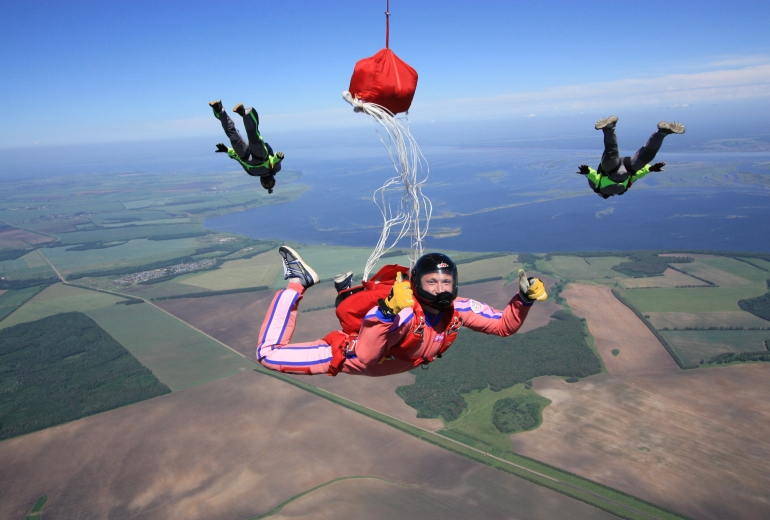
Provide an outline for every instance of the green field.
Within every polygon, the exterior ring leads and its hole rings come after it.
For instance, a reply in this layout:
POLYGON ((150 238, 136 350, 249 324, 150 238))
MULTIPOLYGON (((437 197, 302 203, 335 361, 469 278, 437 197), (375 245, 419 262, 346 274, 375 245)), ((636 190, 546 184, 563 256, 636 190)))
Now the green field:
POLYGON ((12 260, 8 260, 0 261, 0 276, 4 276, 3 277, 11 275, 19 271, 25 270, 30 268, 30 265, 25 261, 24 257, 22 257, 12 260))
POLYGON ((627 276, 611 269, 612 266, 620 264, 621 262, 628 261, 628 257, 592 257, 564 256, 554 256, 549 260, 539 259, 537 262, 538 269, 545 273, 550 273, 563 279, 578 280, 588 280, 599 281, 629 278, 627 276))
POLYGON ((0 276, 6 276, 17 271, 44 267, 51 268, 40 254, 38 250, 34 250, 14 260, 7 260, 0 262, 0 276))
POLYGON ((20 306, 39 292, 42 288, 42 286, 38 286, 17 290, 8 290, 0 294, 0 321, 1 321, 16 310, 20 306))
POLYGON ((197 276, 198 273, 189 273, 162 282, 151 284, 137 284, 126 286, 121 286, 114 283, 115 275, 103 277, 78 279, 74 283, 85 286, 95 288, 117 292, 128 296, 148 299, 193 293, 208 290, 194 285, 189 285, 184 283, 187 278, 193 276, 197 276))
MULTIPOLYGON (((524 397, 539 405, 541 412, 551 401, 537 394, 533 391, 525 389, 524 384, 518 384, 512 387, 496 392, 486 389, 462 395, 468 405, 457 420, 445 423, 445 427, 439 433, 480 449, 488 450, 493 448, 498 452, 505 452, 514 453, 509 433, 502 433, 495 426, 493 422, 493 409, 495 402, 501 399, 524 397)), ((536 427, 542 423, 542 416, 540 416, 536 427)))
POLYGON ((717 257, 715 258, 703 258, 699 260, 700 262, 743 278, 755 284, 764 285, 766 280, 770 277, 770 273, 761 269, 751 266, 746 263, 732 258, 724 257, 717 257))
POLYGON ((622 296, 641 312, 700 312, 723 311, 740 311, 737 302, 742 299, 757 297, 765 293, 766 289, 755 287, 740 287, 720 288, 666 288, 632 289, 623 291, 622 296))
POLYGON ((280 280, 283 281, 283 270, 281 261, 277 251, 273 250, 248 259, 243 259, 224 262, 219 269, 185 276, 179 283, 196 287, 198 291, 202 289, 213 290, 226 290, 246 287, 265 286, 272 287, 280 273, 280 280))
POLYGON ((767 273, 767 277, 770 277, 770 261, 755 258, 739 257, 748 262, 758 267, 762 270, 767 273))
POLYGON ((50 261, 62 274, 66 274, 103 269, 114 269, 180 257, 194 253, 197 248, 201 247, 201 242, 193 238, 156 241, 140 239, 130 241, 121 245, 100 249, 88 249, 84 251, 67 251, 68 247, 47 248, 43 252, 50 261))
POLYGON ((708 359, 719 354, 730 352, 738 353, 745 352, 753 352, 765 350, 764 340, 770 340, 770 330, 751 331, 747 330, 738 330, 728 331, 710 330, 702 331, 659 331, 686 364, 698 364, 701 360, 708 359))
POLYGON ((164 211, 135 209, 129 210, 113 212, 106 214, 93 215, 89 217, 90 221, 97 225, 106 225, 118 223, 129 223, 134 222, 138 223, 172 218, 173 217, 164 211))
MULTIPOLYGON (((720 267, 715 267, 705 262, 707 260, 720 260, 723 267, 732 259, 723 258, 713 259, 704 258, 688 264, 675 264, 678 269, 688 274, 701 278, 721 287, 741 287, 754 285, 754 282, 731 272, 725 270, 720 267)), ((746 267, 745 272, 753 268, 745 264, 741 264, 746 267)), ((737 265, 742 263, 733 260, 737 265)), ((760 272, 762 271, 756 268, 756 271, 760 272)))
POLYGON ((164 383, 174 391, 223 378, 254 367, 254 363, 227 348, 159 309, 149 304, 115 305, 93 309, 86 313, 106 330, 164 383))
POLYGON ((93 319, 156 375, 159 379, 174 391, 229 376, 243 370, 253 368, 253 363, 230 350, 155 307, 149 304, 129 305, 115 305, 124 298, 60 284, 56 284, 46 289, 6 319, 0 322, 0 329, 70 311, 83 312, 93 319))
POLYGON ((171 203, 175 200, 174 197, 162 197, 160 198, 155 198, 132 200, 122 202, 123 206, 128 210, 135 210, 140 209, 151 208, 157 206, 162 206, 166 204, 171 203))
POLYGON ((33 278, 43 278, 54 277, 55 273, 42 255, 39 250, 35 250, 15 260, 9 260, 0 262, 0 277, 6 277, 13 280, 21 280, 33 278))
POLYGON ((107 242, 154 238, 174 237, 185 234, 200 233, 204 231, 201 227, 195 224, 168 224, 164 225, 132 226, 108 229, 98 229, 90 231, 78 231, 60 234, 61 239, 59 243, 63 245, 73 245, 99 241, 107 242))
POLYGON ((458 274, 460 282, 465 282, 499 276, 506 278, 509 274, 517 272, 522 265, 516 262, 517 255, 507 255, 458 265, 458 274))
POLYGON ((72 287, 59 283, 49 287, 40 293, 9 317, 0 322, 0 329, 21 323, 36 320, 53 315, 66 312, 75 311, 87 313, 94 309, 107 306, 115 306, 116 302, 124 300, 123 298, 103 293, 98 293, 72 287))
POLYGON ((662 313, 648 312, 649 319, 655 328, 659 330, 664 328, 673 329, 683 329, 687 327, 696 328, 723 327, 741 327, 745 328, 756 327, 770 327, 770 321, 765 320, 745 311, 724 311, 720 312, 688 313, 690 312, 666 312, 662 313))
MULTIPOLYGON (((328 279, 339 273, 351 270, 356 275, 361 276, 366 262, 372 251, 368 248, 348 248, 338 247, 309 246, 295 248, 302 257, 316 272, 321 279, 328 279)), ((381 259, 379 265, 404 262, 405 257, 400 256, 381 259)), ((274 262, 280 266, 282 261, 276 251, 274 262)), ((279 285, 284 285, 283 276, 281 271, 279 285)), ((372 274, 377 271, 376 267, 372 274)))
POLYGON ((189 223, 193 220, 187 217, 180 217, 176 218, 166 218, 151 220, 134 221, 122 223, 105 223, 100 226, 104 228, 114 228, 130 226, 155 225, 166 224, 174 224, 189 223))

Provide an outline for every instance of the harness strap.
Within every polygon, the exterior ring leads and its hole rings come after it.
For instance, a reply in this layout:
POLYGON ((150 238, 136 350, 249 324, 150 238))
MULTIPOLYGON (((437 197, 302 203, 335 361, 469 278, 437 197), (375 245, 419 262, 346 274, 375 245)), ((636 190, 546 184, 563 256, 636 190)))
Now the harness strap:
POLYGON ((349 346, 356 341, 358 334, 348 334, 339 330, 328 333, 323 339, 326 343, 330 345, 332 350, 332 359, 329 364, 327 375, 334 377, 343 369, 347 356, 349 346))
POLYGON ((434 361, 442 355, 452 344, 456 338, 457 332, 463 325, 463 322, 456 310, 453 308, 453 313, 451 316, 451 320, 445 330, 441 346, 436 356, 427 356, 411 357, 405 353, 420 345, 423 340, 423 335, 426 322, 421 310, 416 308, 415 316, 419 316, 419 321, 402 343, 397 347, 401 351, 407 351, 401 356, 394 354, 394 356, 404 360, 409 360, 413 362, 414 367, 426 365, 434 361))

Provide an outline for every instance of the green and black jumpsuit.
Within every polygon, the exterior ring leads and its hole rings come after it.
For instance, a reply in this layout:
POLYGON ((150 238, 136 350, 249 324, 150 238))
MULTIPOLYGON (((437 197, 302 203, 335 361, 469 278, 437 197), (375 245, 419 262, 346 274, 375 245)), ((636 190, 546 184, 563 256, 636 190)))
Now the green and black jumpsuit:
POLYGON ((635 181, 647 175, 650 171, 650 165, 660 148, 667 133, 659 130, 652 134, 645 145, 643 146, 631 157, 620 157, 614 123, 603 129, 605 150, 602 156, 601 162, 597 170, 590 169, 586 177, 591 188, 598 194, 605 198, 615 195, 621 195, 627 191, 635 181))
POLYGON ((608 174, 602 170, 601 165, 599 171, 589 168, 589 172, 586 176, 590 187, 604 198, 607 198, 613 195, 621 195, 627 191, 635 181, 647 175, 650 171, 650 164, 646 165, 632 174, 625 171, 621 173, 608 174))
POLYGON ((244 141, 227 112, 223 108, 216 116, 220 121, 225 132, 233 147, 228 149, 228 156, 237 161, 250 176, 259 176, 262 186, 271 193, 275 182, 274 175, 281 170, 281 158, 276 156, 269 144, 265 142, 258 129, 259 119, 257 111, 250 107, 246 107, 243 120, 248 139, 248 143, 244 141))

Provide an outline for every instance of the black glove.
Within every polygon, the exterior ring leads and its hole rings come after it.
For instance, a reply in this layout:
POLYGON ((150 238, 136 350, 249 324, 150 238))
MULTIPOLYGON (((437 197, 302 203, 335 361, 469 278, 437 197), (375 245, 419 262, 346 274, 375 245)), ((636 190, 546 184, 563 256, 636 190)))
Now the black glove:
POLYGON ((584 164, 579 166, 579 171, 575 173, 578 173, 576 174, 587 175, 588 174, 590 169, 588 165, 587 165, 584 164))
POLYGON ((217 147, 216 153, 227 153, 228 151, 228 147, 226 147, 223 143, 219 143, 215 146, 217 147))
POLYGON ((665 171, 663 167, 667 164, 664 162, 657 162, 651 166, 649 171, 654 172, 660 172, 665 171))

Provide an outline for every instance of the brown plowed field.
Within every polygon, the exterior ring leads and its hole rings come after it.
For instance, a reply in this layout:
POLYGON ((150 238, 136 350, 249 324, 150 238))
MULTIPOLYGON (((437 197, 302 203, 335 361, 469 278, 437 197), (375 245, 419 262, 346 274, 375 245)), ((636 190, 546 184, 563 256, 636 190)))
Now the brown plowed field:
POLYGON ((622 287, 627 288, 673 288, 678 286, 693 285, 707 285, 702 281, 680 272, 669 268, 664 271, 662 276, 636 278, 630 278, 624 279, 619 282, 622 287))
POLYGON ((577 316, 587 319, 588 327, 595 340, 595 345, 607 369, 613 375, 623 377, 632 375, 674 372, 679 368, 665 349, 640 319, 629 309, 616 299, 608 287, 572 283, 562 293, 577 316), (611 352, 614 348, 620 351, 619 356, 613 356, 611 352))
POLYGON ((654 375, 614 377, 604 373, 569 385, 559 378, 539 378, 534 381, 534 390, 553 401, 544 411, 542 426, 536 430, 512 436, 515 450, 522 454, 627 492, 698 519, 770 519, 770 439, 767 434, 770 429, 770 364, 748 364, 654 375))
POLYGON ((358 517, 358 512, 371 511, 386 504, 401 517, 414 517, 409 509, 413 506, 424 512, 457 509, 458 513, 476 511, 484 518, 558 518, 567 510, 571 519, 612 518, 595 508, 453 454, 287 384, 253 372, 248 372, 0 443, 0 518, 22 518, 37 498, 45 494, 49 499, 43 516, 46 520, 86 518, 201 519, 223 518, 244 519, 262 514, 298 494, 338 478, 357 476, 371 477, 395 483, 391 485, 330 485, 313 492, 288 506, 285 513, 296 512, 295 518, 317 518, 318 511, 307 505, 335 503, 340 512, 358 517))
MULTIPOLYGON (((200 298, 188 298, 157 301, 157 305, 254 360, 260 327, 275 294, 274 290, 253 292, 200 298)), ((332 330, 339 329, 339 323, 332 308, 310 312, 299 312, 292 341, 299 342, 312 341, 323 337, 332 330)), ((308 290, 299 305, 299 310, 333 304, 337 293, 331 284, 322 284, 308 290)))
POLYGON ((755 285, 751 281, 736 275, 706 264, 698 262, 688 264, 682 264, 678 267, 683 271, 687 273, 709 281, 721 287, 745 287, 755 285))
POLYGON ((342 373, 335 377, 321 376, 294 376, 305 382, 370 408, 425 429, 436 431, 444 427, 444 422, 439 419, 418 419, 416 410, 407 405, 395 392, 398 387, 413 384, 415 380, 415 374, 405 373, 384 377, 368 377, 356 376, 342 373))
MULTIPOLYGON (((269 519, 282 520, 329 520, 352 519, 381 520, 423 519, 457 520, 502 518, 509 519, 541 518, 545 516, 544 511, 533 510, 526 502, 518 503, 523 497, 515 490, 507 496, 501 495, 500 485, 487 475, 472 476, 471 489, 447 493, 430 488, 413 486, 373 479, 362 479, 338 481, 302 497, 288 505, 269 519), (365 500, 350 501, 350 496, 365 497, 365 500)), ((568 515, 555 509, 555 504, 542 504, 557 518, 573 518, 571 509, 568 515)), ((617 518, 595 509, 596 518, 617 518)))
POLYGON ((52 242, 54 239, 48 236, 38 234, 22 229, 7 226, 0 228, 0 247, 11 249, 22 249, 41 244, 52 242))

